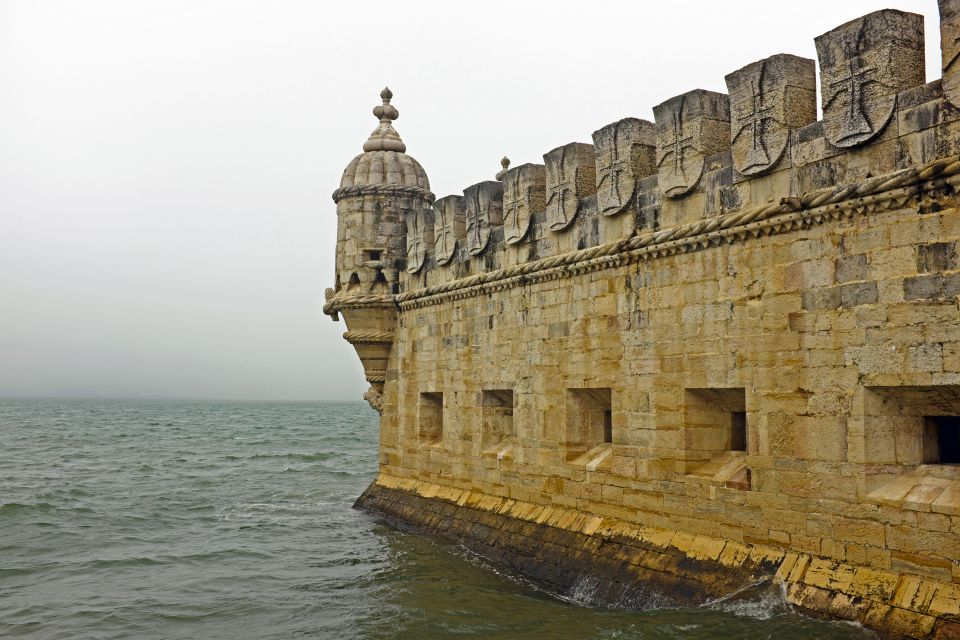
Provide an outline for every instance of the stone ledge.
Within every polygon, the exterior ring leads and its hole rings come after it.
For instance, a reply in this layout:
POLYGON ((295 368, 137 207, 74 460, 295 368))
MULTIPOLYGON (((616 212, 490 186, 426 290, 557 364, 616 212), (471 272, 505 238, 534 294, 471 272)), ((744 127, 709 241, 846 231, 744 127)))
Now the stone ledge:
POLYGON ((794 552, 620 521, 574 510, 534 504, 441 485, 380 475, 358 500, 355 507, 374 513, 400 529, 450 538, 476 552, 517 571, 556 592, 565 593, 585 578, 599 578, 592 604, 644 609, 657 607, 699 604, 734 592, 768 578, 784 586, 788 602, 813 615, 858 621, 889 638, 960 638, 960 585, 893 571, 878 570, 794 552))

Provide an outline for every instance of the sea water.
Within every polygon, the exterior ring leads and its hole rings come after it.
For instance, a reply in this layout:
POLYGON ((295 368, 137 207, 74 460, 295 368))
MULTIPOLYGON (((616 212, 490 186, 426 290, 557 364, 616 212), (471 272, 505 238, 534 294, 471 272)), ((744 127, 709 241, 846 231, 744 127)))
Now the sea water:
POLYGON ((232 639, 249 638, 409 639, 755 639, 868 638, 874 636, 855 624, 811 620, 791 610, 775 587, 766 584, 703 607, 640 611, 590 607, 594 578, 585 575, 567 594, 548 593, 450 542, 395 531, 350 505, 376 475, 377 415, 365 404, 175 402, 171 401, 0 400, 0 638, 232 639))

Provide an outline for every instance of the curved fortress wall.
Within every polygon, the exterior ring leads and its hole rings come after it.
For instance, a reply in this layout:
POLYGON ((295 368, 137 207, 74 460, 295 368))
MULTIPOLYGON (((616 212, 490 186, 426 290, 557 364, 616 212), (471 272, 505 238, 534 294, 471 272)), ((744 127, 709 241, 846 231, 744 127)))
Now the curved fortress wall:
MULTIPOLYGON (((359 339, 378 340, 370 398, 381 411, 381 473, 359 502, 403 526, 451 535, 562 590, 586 570, 606 577, 603 599, 641 605, 652 591, 681 602, 717 596, 765 575, 786 583, 789 599, 802 607, 911 637, 951 637, 960 631, 960 220, 955 189, 960 180, 959 2, 940 2, 944 78, 924 84, 922 17, 889 9, 871 14, 817 37, 823 119, 816 122, 815 62, 777 54, 727 75, 728 95, 695 90, 654 107, 655 123, 630 117, 597 130, 591 143, 571 143, 545 153, 543 165, 523 164, 433 203, 424 175, 418 191, 377 191, 377 205, 402 212, 404 257, 396 262, 396 282, 380 290, 361 284, 328 290, 327 312, 344 314, 361 358, 374 358, 359 339)), ((344 218, 358 207, 341 199, 337 264, 362 264, 346 254, 344 218)))

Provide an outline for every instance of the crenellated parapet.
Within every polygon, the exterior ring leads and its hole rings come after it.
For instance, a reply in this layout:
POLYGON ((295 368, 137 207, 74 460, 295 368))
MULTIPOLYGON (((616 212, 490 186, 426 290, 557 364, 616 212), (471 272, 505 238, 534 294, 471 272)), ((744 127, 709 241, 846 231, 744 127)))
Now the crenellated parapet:
MULTIPOLYGON (((382 105, 374 109, 379 125, 346 171, 335 195, 339 218, 336 284, 325 307, 332 315, 363 302, 362 329, 386 332, 398 305, 423 304, 441 292, 472 290, 477 282, 504 282, 587 260, 631 260, 700 249, 720 243, 743 242, 760 235, 836 217, 843 212, 862 212, 899 201, 889 193, 918 184, 905 173, 927 167, 932 173, 957 151, 958 112, 954 104, 960 102, 960 14, 956 2, 940 1, 943 79, 924 84, 923 17, 895 10, 878 11, 846 23, 815 38, 818 62, 788 54, 775 54, 744 66, 725 77, 728 95, 698 89, 670 98, 653 108, 653 122, 630 116, 596 130, 590 144, 575 141, 544 153, 542 162, 512 166, 505 157, 495 180, 484 180, 435 202, 425 172, 411 156, 391 123, 399 116, 385 89, 382 105), (816 120, 818 93, 823 116, 816 120)), ((366 353, 369 380, 379 384, 390 345, 384 338, 374 359, 370 345, 356 347, 366 353)))
POLYGON ((396 135, 388 94, 376 112, 380 124, 338 189, 338 279, 324 309, 343 316, 371 387, 366 399, 380 410, 380 475, 359 504, 490 553, 524 571, 582 579, 584 568, 608 567, 600 584, 638 585, 647 593, 657 586, 689 605, 698 587, 677 580, 702 577, 715 599, 767 578, 782 584, 789 603, 904 637, 960 638, 960 72, 960 0, 940 2, 943 78, 925 83, 922 20, 913 14, 883 9, 816 37, 817 62, 779 52, 726 74, 726 94, 696 89, 660 102, 649 121, 629 116, 597 129, 590 139, 555 147, 534 162, 513 165, 504 157, 496 174, 433 202, 425 176, 396 135), (643 552, 623 551, 639 539, 643 552))
POLYGON ((598 247, 676 232, 697 223, 791 203, 817 200, 815 195, 831 189, 858 191, 868 180, 926 164, 956 151, 945 132, 957 118, 952 102, 960 102, 960 19, 955 2, 941 1, 944 80, 924 85, 923 16, 894 10, 881 10, 841 25, 815 39, 820 69, 819 95, 823 118, 816 120, 818 87, 815 61, 788 54, 775 54, 726 75, 728 95, 697 89, 669 99, 653 108, 655 122, 629 117, 600 128, 593 135, 593 144, 569 143, 543 154, 543 164, 524 164, 510 168, 507 160, 496 179, 464 189, 464 225, 436 222, 432 237, 444 239, 438 246, 420 226, 407 244, 425 248, 424 259, 408 267, 401 294, 405 300, 474 276, 505 277, 521 266, 598 247))

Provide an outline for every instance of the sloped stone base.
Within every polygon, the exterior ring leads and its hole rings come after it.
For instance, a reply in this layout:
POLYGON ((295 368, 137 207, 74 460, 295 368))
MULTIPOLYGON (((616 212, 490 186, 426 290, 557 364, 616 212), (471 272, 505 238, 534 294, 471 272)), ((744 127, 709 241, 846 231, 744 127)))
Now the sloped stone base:
POLYGON ((556 593, 573 594, 578 587, 588 583, 590 604, 643 609, 681 605, 694 605, 735 592, 768 578, 784 585, 788 601, 811 614, 859 621, 881 632, 882 638, 911 638, 960 639, 960 586, 911 575, 866 568, 766 547, 632 524, 561 508, 548 507, 412 480, 403 480, 381 475, 357 500, 355 507, 374 513, 396 528, 449 538, 490 559, 515 570, 556 593))

